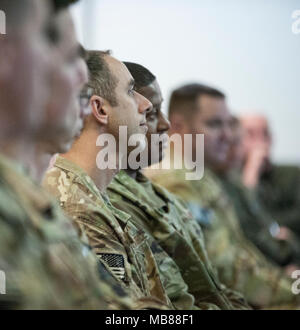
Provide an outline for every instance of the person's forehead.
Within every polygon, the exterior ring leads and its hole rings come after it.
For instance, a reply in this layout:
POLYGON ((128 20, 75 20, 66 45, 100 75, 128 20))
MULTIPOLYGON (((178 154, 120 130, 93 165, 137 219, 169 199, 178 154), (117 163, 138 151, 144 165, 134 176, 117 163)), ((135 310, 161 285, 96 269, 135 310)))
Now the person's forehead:
POLYGON ((231 116, 225 100, 225 99, 208 95, 201 95, 201 96, 197 98, 196 103, 197 109, 198 107, 198 112, 202 114, 202 116, 210 117, 217 116, 221 116, 225 117, 229 120, 231 120, 231 116))
POLYGON ((109 55, 107 55, 106 57, 105 55, 105 60, 112 74, 116 77, 117 77, 120 84, 128 85, 129 84, 133 81, 133 77, 132 76, 125 65, 120 61, 113 57, 109 55))
POLYGON ((79 47, 78 42, 76 36, 74 24, 70 11, 67 9, 63 10, 62 10, 56 15, 55 19, 55 23, 58 29, 58 31, 60 35, 60 44, 65 46, 65 48, 77 46, 79 47))
POLYGON ((252 117, 244 118, 242 121, 242 123, 245 128, 252 129, 268 129, 268 123, 265 117, 260 116, 254 117, 254 116, 252 117))
POLYGON ((150 84, 150 85, 143 87, 139 90, 142 95, 151 101, 151 103, 155 106, 159 106, 163 101, 163 99, 160 87, 156 80, 155 81, 150 84))
POLYGON ((30 5, 30 9, 33 13, 29 14, 29 18, 28 20, 31 24, 35 24, 35 22, 37 22, 41 25, 45 24, 49 21, 50 17, 50 4, 48 1, 32 0, 31 0, 29 4, 30 5))

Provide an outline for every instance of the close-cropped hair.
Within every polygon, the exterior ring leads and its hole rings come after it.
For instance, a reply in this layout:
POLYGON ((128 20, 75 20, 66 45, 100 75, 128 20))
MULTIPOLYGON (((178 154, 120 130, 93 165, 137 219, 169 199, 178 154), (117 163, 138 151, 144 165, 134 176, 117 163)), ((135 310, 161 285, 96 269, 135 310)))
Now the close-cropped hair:
POLYGON ((100 96, 107 100, 112 106, 117 106, 118 104, 115 91, 118 81, 117 77, 112 73, 107 63, 105 58, 110 55, 110 51, 97 51, 93 50, 91 51, 87 51, 87 58, 86 62, 89 70, 89 80, 88 87, 93 88, 93 94, 100 96))
POLYGON ((131 74, 135 81, 135 89, 139 89, 143 87, 149 86, 156 78, 148 69, 141 65, 136 63, 128 62, 123 62, 131 74))
POLYGON ((191 118, 195 114, 198 109, 196 105, 198 98, 204 95, 207 95, 215 98, 219 98, 224 99, 225 95, 220 91, 216 89, 206 85, 196 83, 192 84, 188 84, 174 90, 171 95, 169 104, 168 113, 170 119, 174 113, 180 113, 185 116, 191 118))

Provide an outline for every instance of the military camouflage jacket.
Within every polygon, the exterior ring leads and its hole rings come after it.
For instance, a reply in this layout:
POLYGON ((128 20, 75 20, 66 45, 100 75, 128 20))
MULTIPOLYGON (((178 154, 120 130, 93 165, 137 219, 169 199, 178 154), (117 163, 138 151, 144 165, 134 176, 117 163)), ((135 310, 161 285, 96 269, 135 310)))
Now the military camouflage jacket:
POLYGON ((101 194, 91 178, 80 168, 75 164, 62 157, 58 157, 53 168, 48 171, 44 180, 44 185, 58 200, 61 206, 72 219, 78 228, 79 232, 85 234, 94 251, 116 279, 128 289, 135 298, 152 297, 165 304, 171 305, 163 287, 159 275, 158 268, 145 236, 143 232, 135 227, 130 220, 130 216, 112 206, 108 198, 105 194, 101 194))
POLYGON ((234 210, 217 178, 206 168, 204 178, 200 180, 185 180, 185 176, 186 170, 169 170, 155 171, 157 174, 151 177, 157 182, 161 184, 171 191, 182 197, 189 205, 192 211, 197 215, 197 210, 199 207, 207 210, 207 215, 205 236, 209 255, 211 257, 213 264, 217 267, 220 280, 229 287, 243 293, 247 301, 253 306, 257 308, 295 308, 299 305, 298 297, 292 294, 291 289, 291 280, 284 275, 280 269, 269 263, 266 259, 251 242, 247 240, 243 234, 234 210))
POLYGON ((287 226, 297 234, 300 239, 300 168, 296 166, 278 165, 272 165, 269 171, 265 172, 260 178, 260 182, 257 188, 258 197, 259 197, 263 204, 277 222, 278 222, 283 226, 287 226))
POLYGON ((279 228, 279 224, 274 220, 267 210, 260 203, 254 191, 250 190, 243 186, 239 178, 239 176, 232 173, 232 175, 222 176, 218 176, 233 205, 244 233, 246 237, 256 245, 264 255, 280 266, 285 266, 290 263, 300 265, 300 243, 297 239, 287 241, 277 240, 274 236, 279 228))
MULTIPOLYGON (((175 262, 184 280, 188 286, 188 290, 195 297, 195 303, 198 307, 206 309, 211 308, 231 309, 233 307, 224 290, 214 274, 207 256, 201 229, 188 210, 180 200, 159 185, 151 183, 142 173, 138 172, 136 180, 130 177, 125 171, 121 171, 113 180, 108 189, 109 194, 111 201, 116 207, 120 208, 130 214, 136 226, 142 229, 162 247, 175 262)), ((172 272, 175 268, 166 269, 169 276, 165 276, 165 280, 169 282, 169 288, 170 296, 178 299, 172 290, 178 288, 182 285, 180 277, 173 276, 172 272)), ((240 295, 231 292, 230 294, 235 308, 243 308, 247 307, 240 295)), ((161 255, 157 255, 158 263, 164 272, 166 265, 160 260, 161 255)), ((180 299, 176 302, 180 304, 180 299)))
POLYGON ((82 244, 70 220, 65 216, 52 198, 44 191, 30 180, 16 164, 0 155, 0 269, 5 275, 6 282, 5 286, 6 294, 0 294, 0 308, 9 309, 96 309, 119 308, 132 308, 131 302, 123 290, 98 261, 88 246, 82 244))

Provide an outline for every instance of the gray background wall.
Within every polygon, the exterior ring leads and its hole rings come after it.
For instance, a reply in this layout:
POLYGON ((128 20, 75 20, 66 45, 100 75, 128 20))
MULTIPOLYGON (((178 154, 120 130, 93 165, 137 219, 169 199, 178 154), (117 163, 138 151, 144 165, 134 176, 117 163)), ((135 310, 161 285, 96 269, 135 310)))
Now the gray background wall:
POLYGON ((270 119, 274 136, 274 145, 273 154, 276 161, 281 162, 300 163, 300 34, 292 33, 292 24, 296 21, 292 17, 293 10, 300 9, 300 0, 122 0, 85 0, 74 7, 72 11, 79 36, 85 47, 92 49, 111 49, 116 57, 122 60, 134 61, 145 65, 158 77, 166 100, 164 107, 166 108, 169 94, 173 88, 190 81, 200 81, 219 87, 227 94, 230 107, 237 114, 253 110, 266 114, 270 119))

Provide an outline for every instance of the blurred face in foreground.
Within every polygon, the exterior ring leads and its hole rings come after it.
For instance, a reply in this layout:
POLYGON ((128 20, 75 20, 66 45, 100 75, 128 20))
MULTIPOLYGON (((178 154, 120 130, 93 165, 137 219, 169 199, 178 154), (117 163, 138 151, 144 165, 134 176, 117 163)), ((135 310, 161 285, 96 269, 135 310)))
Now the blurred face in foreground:
POLYGON ((56 55, 51 77, 51 95, 47 107, 47 117, 45 123, 45 129, 49 135, 43 135, 46 141, 50 142, 55 152, 66 152, 71 146, 74 139, 79 133, 82 127, 82 122, 83 118, 82 114, 83 110, 80 101, 79 96, 83 87, 88 82, 88 70, 85 62, 81 55, 81 50, 76 37, 73 22, 69 10, 62 10, 56 15, 55 20, 58 35, 56 46, 56 55))
MULTIPOLYGON (((52 45, 48 33, 50 11, 46 1, 34 0, 28 0, 24 6, 24 10, 22 18, 9 22, 11 17, 7 17, 8 23, 7 35, 0 35, 0 87, 1 121, 6 124, 2 131, 6 132, 14 137, 25 134, 33 136, 40 127, 44 118, 46 101, 48 98, 50 86, 49 81, 49 77, 52 64, 52 45)), ((19 10, 17 4, 15 10, 19 10)))

